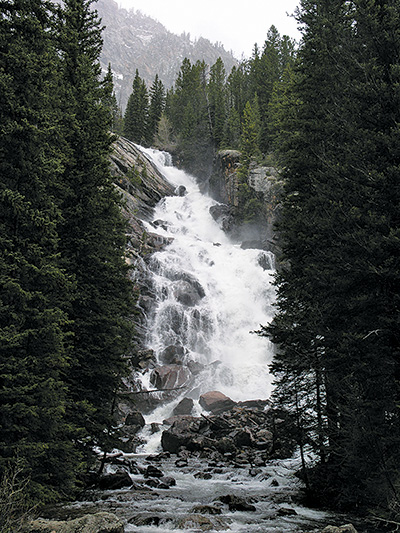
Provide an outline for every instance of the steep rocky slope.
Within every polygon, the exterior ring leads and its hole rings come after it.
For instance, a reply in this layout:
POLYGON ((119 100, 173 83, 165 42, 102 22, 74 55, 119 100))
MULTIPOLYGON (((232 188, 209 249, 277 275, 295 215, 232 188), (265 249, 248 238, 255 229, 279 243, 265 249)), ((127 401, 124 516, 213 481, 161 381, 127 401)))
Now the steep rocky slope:
POLYGON ((137 68, 140 75, 150 87, 157 73, 167 89, 173 85, 183 59, 187 57, 192 63, 203 59, 208 65, 212 65, 220 56, 224 62, 226 70, 229 73, 233 65, 237 64, 237 60, 219 44, 213 44, 209 40, 201 38, 193 42, 188 34, 176 35, 168 31, 162 24, 138 11, 121 9, 114 0, 99 0, 95 6, 105 26, 103 35, 104 43, 101 58, 101 63, 104 70, 111 64, 115 79, 115 86, 117 98, 123 109, 132 90, 132 84, 137 68))

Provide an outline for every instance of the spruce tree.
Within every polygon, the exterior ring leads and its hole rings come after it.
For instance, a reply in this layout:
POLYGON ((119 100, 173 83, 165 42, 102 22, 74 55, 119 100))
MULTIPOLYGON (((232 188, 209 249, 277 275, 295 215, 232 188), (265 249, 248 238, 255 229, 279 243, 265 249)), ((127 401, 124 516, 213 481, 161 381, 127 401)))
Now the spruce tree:
POLYGON ((276 394, 283 398, 287 383, 297 383, 292 389, 292 405, 299 391, 313 418, 312 424, 302 419, 303 431, 320 455, 320 465, 310 479, 310 486, 323 502, 353 509, 390 501, 393 509, 400 503, 396 490, 399 441, 398 422, 398 352, 397 315, 398 273, 395 267, 398 240, 397 193, 398 153, 394 148, 398 119, 399 3, 303 1, 299 17, 305 31, 290 97, 296 108, 291 109, 285 127, 289 134, 282 154, 286 184, 282 217, 278 225, 282 242, 284 263, 277 277, 279 310, 272 324, 265 330, 280 347, 271 367, 278 377, 276 394))
POLYGON ((148 132, 148 144, 152 144, 157 134, 159 122, 161 118, 165 105, 165 100, 166 98, 164 85, 156 74, 154 81, 150 90, 150 104, 149 109, 148 132))
POLYGON ((112 132, 119 134, 122 133, 122 124, 123 120, 121 111, 118 105, 114 90, 114 84, 113 75, 111 67, 111 64, 109 64, 108 69, 103 81, 104 96, 102 97, 102 101, 104 105, 109 111, 111 119, 111 124, 110 128, 112 132))
POLYGON ((185 166, 200 178, 208 176, 208 165, 213 153, 212 142, 212 130, 207 93, 207 85, 206 74, 207 64, 198 60, 193 66, 188 58, 184 58, 175 85, 174 91, 169 95, 166 108, 167 115, 179 139, 177 149, 180 158, 185 166))
POLYGON ((148 94, 145 82, 139 75, 138 69, 136 72, 132 87, 132 92, 128 100, 124 116, 124 136, 138 144, 146 145, 149 137, 149 126, 148 121, 149 105, 148 94))
POLYGON ((112 428, 113 408, 121 377, 125 369, 124 357, 128 352, 131 334, 128 318, 132 308, 131 285, 127 277, 128 267, 125 260, 125 226, 120 209, 120 198, 113 184, 110 173, 108 156, 113 138, 109 133, 110 115, 108 107, 104 105, 105 91, 100 79, 99 56, 102 44, 100 23, 96 12, 91 10, 91 0, 66 0, 59 18, 60 73, 65 92, 63 113, 65 145, 67 159, 63 177, 65 184, 65 193, 60 206, 63 219, 59 229, 63 266, 74 280, 75 286, 72 303, 66 309, 72 322, 73 348, 65 378, 69 391, 69 417, 82 429, 82 438, 76 443, 85 453, 89 462, 95 445, 107 450, 112 444, 109 437, 112 428))
POLYGON ((226 90, 225 92, 226 75, 224 65, 222 59, 218 58, 216 62, 210 69, 210 76, 208 84, 208 93, 212 126, 212 134, 215 147, 220 148, 223 143, 224 137, 226 117, 226 90))
POLYGON ((78 435, 65 420, 66 392, 62 377, 68 369, 69 349, 68 335, 69 319, 64 309, 72 289, 70 277, 60 268, 58 227, 60 216, 56 199, 60 189, 61 154, 58 150, 59 131, 57 127, 56 103, 57 81, 55 70, 56 53, 50 38, 51 34, 49 5, 41 1, 27 0, 14 3, 2 2, 0 20, 0 119, 2 126, 0 136, 0 438, 0 478, 9 464, 18 461, 26 478, 30 478, 29 497, 36 501, 49 501, 71 494, 78 469, 78 456, 72 445, 72 439, 78 435))

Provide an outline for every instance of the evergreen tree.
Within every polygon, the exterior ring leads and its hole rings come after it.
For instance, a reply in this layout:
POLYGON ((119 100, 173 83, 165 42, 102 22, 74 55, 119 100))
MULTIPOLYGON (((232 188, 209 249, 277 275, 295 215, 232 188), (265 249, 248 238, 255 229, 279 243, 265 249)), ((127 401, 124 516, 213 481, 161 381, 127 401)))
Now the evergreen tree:
POLYGON ((273 93, 274 87, 281 82, 284 70, 292 62, 294 53, 294 45, 292 40, 287 36, 281 37, 276 27, 272 25, 268 32, 262 53, 253 74, 254 79, 255 92, 258 96, 261 120, 260 141, 260 150, 265 153, 270 150, 269 125, 270 121, 269 112, 269 106, 273 93))
POLYGON ((110 63, 108 69, 106 75, 103 80, 104 96, 102 97, 102 101, 105 107, 108 108, 111 118, 111 131, 115 133, 122 133, 122 114, 117 102, 114 90, 114 84, 112 71, 110 63))
POLYGON ((82 429, 82 438, 75 443, 86 453, 86 459, 90 460, 94 445, 108 450, 112 444, 109 439, 112 423, 112 410, 122 374, 125 370, 124 356, 128 351, 131 334, 128 318, 132 308, 131 285, 127 277, 128 266, 125 261, 125 226, 120 209, 120 199, 111 179, 108 158, 112 140, 109 131, 111 119, 109 109, 104 103, 104 88, 100 80, 99 56, 102 44, 100 24, 96 12, 91 10, 91 0, 66 0, 59 19, 60 72, 65 92, 63 112, 65 147, 68 157, 63 175, 66 189, 61 205, 63 219, 59 229, 63 266, 75 281, 73 299, 67 310, 72 323, 73 349, 65 379, 69 389, 69 417, 82 429))
POLYGON ((206 64, 198 60, 193 66, 189 59, 185 58, 182 63, 175 85, 174 91, 170 93, 167 100, 166 113, 179 140, 177 148, 180 158, 187 168, 200 177, 208 177, 208 162, 212 156, 211 118, 209 112, 206 77, 206 64))
POLYGON ((311 487, 324 502, 350 508, 389 503, 393 509, 400 504, 396 489, 398 474, 395 465, 399 462, 398 399, 398 302, 397 235, 398 152, 394 147, 398 121, 399 3, 327 1, 312 2, 302 0, 300 17, 304 33, 290 99, 297 107, 289 112, 285 127, 289 133, 282 156, 285 168, 286 194, 279 227, 285 263, 277 277, 279 310, 272 324, 264 330, 280 347, 272 366, 277 378, 277 394, 283 397, 289 383, 293 383, 291 404, 300 396, 314 420, 301 419, 303 439, 314 444, 320 456, 320 466, 310 479, 311 487))
POLYGON ((158 129, 158 125, 165 106, 165 98, 166 98, 164 85, 163 84, 157 74, 150 90, 149 124, 148 125, 148 143, 151 145, 154 141, 158 129))
POLYGON ((244 110, 242 125, 240 166, 238 170, 238 216, 241 221, 246 222, 254 222, 262 214, 262 194, 257 192, 251 187, 248 180, 250 172, 251 165, 260 153, 259 150, 260 120, 258 102, 256 97, 251 105, 248 101, 244 110))
POLYGON ((212 132, 215 148, 220 148, 224 140, 224 136, 226 117, 226 90, 225 92, 226 75, 224 65, 222 59, 218 58, 216 62, 210 69, 210 76, 208 84, 208 93, 210 110, 212 127, 212 132))
POLYGON ((72 288, 69 278, 59 265, 59 240, 56 229, 61 219, 55 198, 59 191, 61 157, 57 147, 57 119, 55 111, 57 80, 54 75, 56 54, 51 41, 49 4, 34 0, 16 2, 2 2, 0 20, 0 118, 2 126, 0 136, 0 429, 0 477, 4 476, 8 464, 18 461, 25 477, 30 477, 29 490, 31 499, 38 501, 54 500, 61 495, 71 494, 78 469, 78 457, 73 449, 71 440, 76 434, 65 420, 66 398, 65 386, 61 379, 68 367, 68 318, 63 310, 72 288))
POLYGON ((145 82, 139 75, 138 69, 136 72, 132 88, 132 92, 128 100, 124 118, 124 136, 138 144, 146 145, 149 137, 149 105, 148 94, 145 82))
POLYGON ((241 123, 245 106, 247 102, 251 100, 254 95, 250 89, 250 78, 248 70, 248 64, 242 63, 237 67, 233 67, 227 79, 228 109, 225 136, 225 144, 238 150, 240 146, 241 128, 241 123))

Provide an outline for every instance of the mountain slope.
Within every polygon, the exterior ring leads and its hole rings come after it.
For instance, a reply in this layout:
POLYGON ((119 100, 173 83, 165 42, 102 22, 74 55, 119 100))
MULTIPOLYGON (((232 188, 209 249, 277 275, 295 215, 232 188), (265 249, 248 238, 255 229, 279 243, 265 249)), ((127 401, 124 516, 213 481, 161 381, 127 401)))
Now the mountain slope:
POLYGON ((237 64, 237 60, 219 44, 212 44, 209 40, 202 38, 191 42, 189 34, 176 35, 168 31, 162 24, 138 11, 121 9, 114 0, 99 0, 95 5, 105 27, 103 35, 104 43, 101 58, 102 66, 105 72, 110 62, 114 75, 114 81, 117 99, 124 110, 131 90, 136 68, 141 76, 150 87, 157 72, 164 85, 168 88, 172 86, 175 80, 183 59, 187 57, 192 63, 198 60, 203 60, 211 67, 220 56, 224 62, 228 74, 233 65, 237 64))

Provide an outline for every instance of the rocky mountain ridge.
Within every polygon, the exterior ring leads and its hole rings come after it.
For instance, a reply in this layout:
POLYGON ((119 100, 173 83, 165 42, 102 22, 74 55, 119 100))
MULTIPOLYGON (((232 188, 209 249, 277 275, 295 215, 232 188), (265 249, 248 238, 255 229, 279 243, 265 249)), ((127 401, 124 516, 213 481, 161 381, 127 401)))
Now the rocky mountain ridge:
POLYGON ((101 64, 105 73, 110 63, 114 74, 114 82, 117 99, 121 107, 125 109, 127 100, 132 90, 132 84, 137 68, 140 75, 150 87, 157 73, 166 87, 170 88, 175 81, 183 59, 188 58, 193 64, 198 60, 203 60, 211 67, 220 56, 224 63, 227 74, 238 62, 231 52, 226 51, 220 43, 211 43, 208 39, 200 38, 193 42, 188 34, 176 35, 169 31, 159 22, 139 11, 122 9, 114 0, 99 0, 95 6, 105 27, 103 34, 104 43, 101 58, 101 64))

